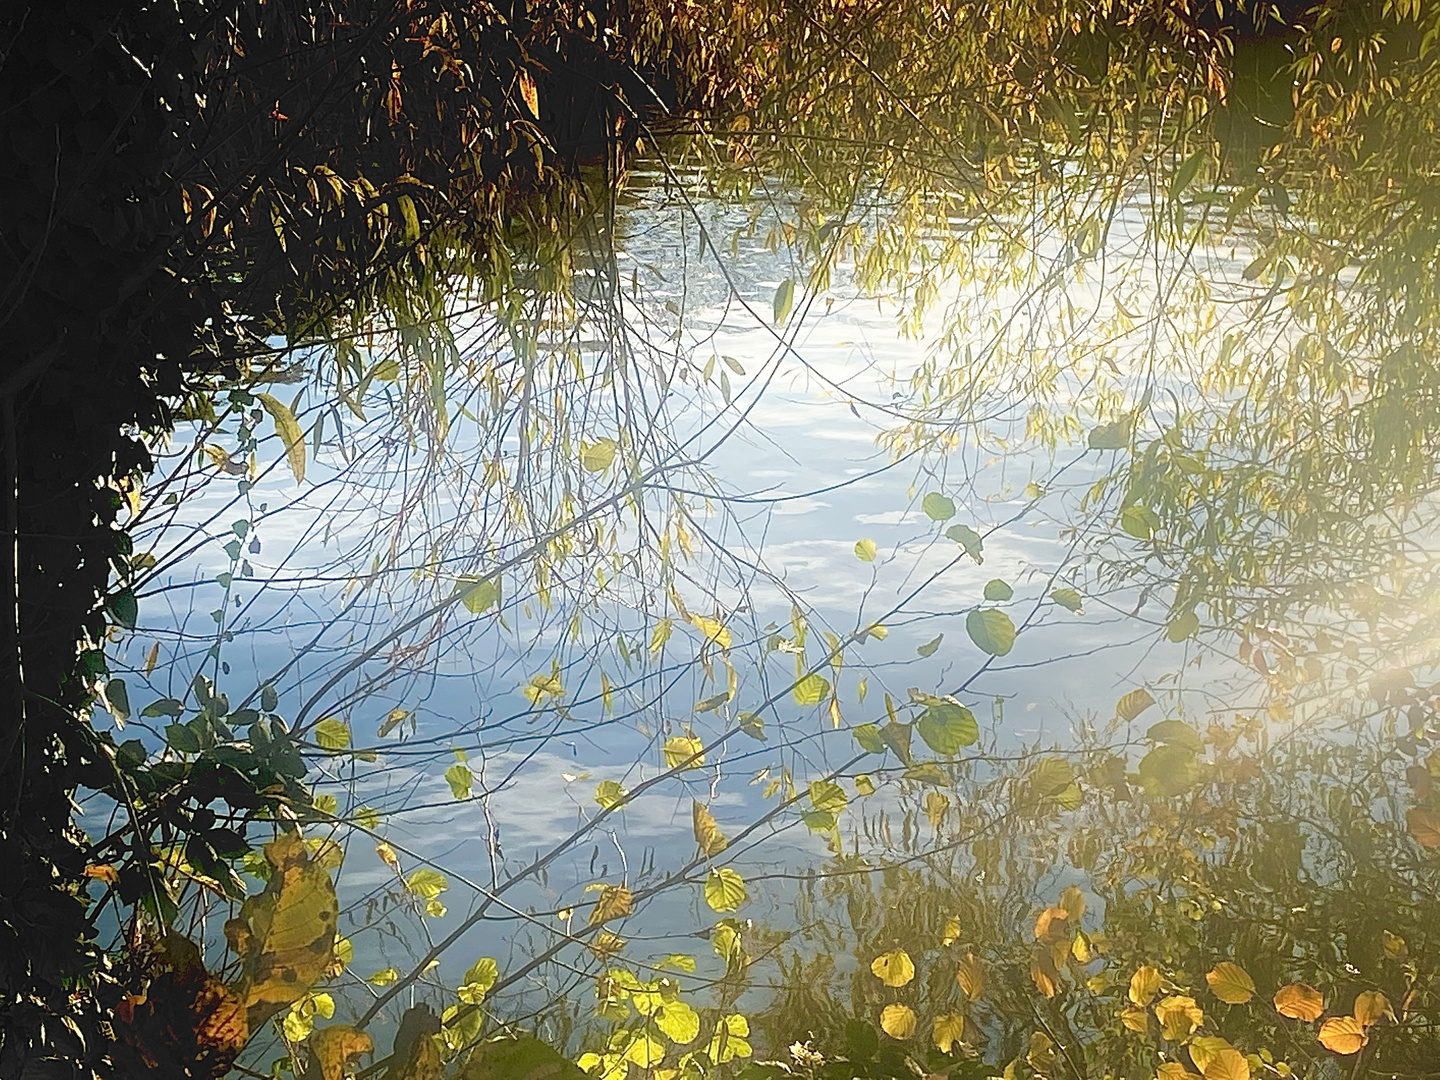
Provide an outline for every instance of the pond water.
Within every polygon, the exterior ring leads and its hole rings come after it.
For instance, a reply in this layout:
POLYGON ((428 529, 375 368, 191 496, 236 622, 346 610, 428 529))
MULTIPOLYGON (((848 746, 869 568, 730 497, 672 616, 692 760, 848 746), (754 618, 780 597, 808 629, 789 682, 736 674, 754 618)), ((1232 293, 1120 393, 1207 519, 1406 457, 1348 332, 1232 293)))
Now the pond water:
MULTIPOLYGON (((1166 598, 1093 573, 1099 555, 1144 545, 1116 532, 1114 498, 1087 504, 1087 491, 1116 468, 1115 452, 1086 445, 1100 419, 1074 406, 1070 433, 1050 446, 1026 434, 1035 401, 997 372, 1007 319, 1113 320, 1117 301, 1164 315, 1167 293, 1120 274, 1144 242, 1140 205, 1116 219, 1107 257, 1084 264, 1067 244, 1037 230, 1036 254, 1072 280, 1039 316, 1025 287, 983 293, 946 281, 924 319, 903 332, 899 301, 860 290, 842 260, 825 289, 811 295, 792 247, 766 239, 785 211, 693 200, 656 170, 634 173, 617 218, 613 273, 627 294, 619 311, 640 397, 627 419, 649 414, 675 467, 638 496, 653 516, 616 514, 617 550, 656 545, 645 533, 683 498, 692 556, 671 540, 671 561, 583 558, 557 570, 550 605, 520 569, 502 576, 503 600, 476 616, 451 603, 448 623, 387 637, 433 602, 435 585, 517 555, 526 538, 495 532, 507 490, 483 479, 485 460, 518 453, 519 439, 454 412, 450 457, 437 467, 423 440, 394 435, 381 379, 342 442, 333 419, 297 488, 273 438, 259 479, 213 482, 182 501, 178 518, 153 532, 154 551, 173 551, 130 646, 136 708, 155 696, 180 698, 196 670, 210 673, 235 701, 272 680, 286 718, 342 718, 360 755, 320 759, 320 791, 373 832, 338 831, 357 974, 409 966, 484 905, 486 916, 441 956, 438 978, 452 987, 477 956, 496 956, 502 976, 558 944, 557 961, 511 988, 521 1001, 566 988, 599 961, 559 933, 583 927, 597 881, 656 887, 694 856, 692 804, 704 802, 734 846, 724 859, 749 882, 750 899, 735 917, 784 925, 799 882, 829 859, 830 833, 806 826, 803 802, 746 833, 777 801, 766 787, 787 772, 800 791, 856 755, 855 725, 886 722, 886 695, 909 716, 912 692, 951 696, 973 710, 989 753, 1071 743, 1078 726, 1106 727, 1124 693, 1148 686, 1166 715, 1198 718, 1260 706, 1260 692, 1224 642, 1165 639, 1166 598), (947 446, 896 449, 884 439, 918 414, 916 372, 937 363, 986 373, 947 446), (695 768, 661 781, 589 833, 602 781, 631 790, 665 773, 664 739, 691 732, 706 742, 731 734, 695 768), (407 874, 427 865, 444 873, 443 914, 416 915, 373 841, 384 838, 407 874), (1019 631, 1009 652, 987 656, 966 627, 978 607, 1005 612, 1019 631), (800 654, 828 691, 803 704, 792 691, 800 654), (724 659, 685 613, 722 622, 734 643, 724 659), (824 635, 841 638, 882 623, 832 667, 824 635), (944 533, 960 524, 984 536, 979 559, 944 533), (564 694, 527 698, 525 688, 554 671, 564 694), (958 311, 985 312, 991 315, 946 341, 958 311), (777 291, 799 279, 789 316, 776 320, 777 291), (764 742, 741 730, 743 713, 759 714, 764 742), (162 642, 161 663, 142 675, 151 641, 162 642), (414 495, 431 467, 443 492, 414 495), (446 562, 465 542, 478 563, 446 562), (614 584, 593 588, 598 565, 614 584), (378 734, 396 708, 405 719, 378 734), (346 669, 367 648, 374 661, 346 669)), ((718 973, 704 938, 717 917, 702 898, 703 869, 643 900, 621 931, 637 964, 680 952, 698 955, 697 983, 718 973)), ((894 755, 867 766, 881 788, 858 816, 894 814, 921 783, 903 780, 894 755)), ((1159 389, 1193 393, 1180 379, 1137 368, 1118 384, 1133 406, 1159 389)), ((1036 395, 1055 413, 1080 396, 1084 372, 1070 366, 1036 395)), ((1250 256, 1241 249, 1202 268, 1216 291, 1238 282, 1250 256)), ((583 371, 620 350, 588 320, 580 352, 583 371)), ((494 324, 458 318, 460 349, 493 349, 494 324)), ((341 417, 320 387, 296 399, 308 432, 320 416, 341 417)), ((1118 727, 1116 741, 1137 740, 1160 713, 1118 727)), ((835 834, 846 851, 863 845, 854 816, 835 834)), ((1154 349, 1153 316, 1135 320, 1132 336, 1154 349)), ((378 989, 357 983, 342 991, 362 1008, 378 989)), ((390 1019, 432 980, 422 980, 384 1012, 390 1019)), ((624 479, 600 469, 596 481, 623 493, 624 479)), ((1034 350, 1063 347, 1032 327, 1034 350)), ((1214 325, 1205 348, 1217 348, 1225 326, 1214 325)), ((594 437, 618 429, 592 417, 594 437)))

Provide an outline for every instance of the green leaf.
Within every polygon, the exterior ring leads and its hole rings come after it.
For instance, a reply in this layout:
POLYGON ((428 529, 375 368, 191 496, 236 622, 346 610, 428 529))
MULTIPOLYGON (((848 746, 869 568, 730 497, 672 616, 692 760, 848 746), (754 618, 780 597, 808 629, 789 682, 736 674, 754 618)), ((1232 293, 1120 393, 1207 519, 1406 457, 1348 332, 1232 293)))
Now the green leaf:
POLYGON ((440 872, 428 867, 421 867, 410 874, 405 881, 407 891, 423 899, 429 900, 435 898, 448 889, 448 879, 440 872))
POLYGON ((1195 635, 1200 627, 1199 617, 1192 611, 1187 611, 1171 620, 1167 625, 1165 635, 1168 640, 1174 643, 1179 643, 1195 635))
POLYGON ((1030 772, 1028 779, 1032 792, 1041 797, 1054 796, 1068 788, 1073 783, 1073 771, 1069 762, 1062 758, 1054 757, 1047 757, 1040 760, 1030 772))
POLYGON ((837 821, 835 815, 827 811, 816 810, 802 812, 801 819, 812 831, 821 832, 827 832, 835 828, 837 821))
POLYGON ((995 578, 987 582, 984 588, 984 599, 993 602, 1002 602, 1007 601, 1013 597, 1013 589, 1008 583, 1001 579, 995 578))
POLYGON ((947 756, 957 753, 961 748, 975 744, 979 735, 978 723, 971 710, 960 704, 951 702, 943 702, 927 707, 917 721, 915 727, 921 738, 935 753, 947 756))
POLYGON ((452 764, 446 771, 444 777, 452 792, 453 797, 459 801, 470 798, 473 779, 473 774, 467 765, 460 763, 452 764))
POLYGON ((363 805, 356 809, 353 815, 353 822, 362 829, 372 832, 379 828, 381 821, 381 815, 377 809, 363 805))
POLYGON ((168 745, 179 752, 191 754, 199 753, 201 748, 199 739, 194 730, 187 725, 175 723, 167 726, 165 730, 165 738, 168 745))
POLYGON ((479 1005, 485 996, 498 980, 498 966, 496 961, 489 957, 482 957, 465 972, 457 992, 457 996, 463 1003, 479 1005))
POLYGON ((971 527, 960 523, 949 528, 945 533, 946 537, 961 545, 964 549, 978 565, 983 563, 983 538, 971 527))
POLYGON ((798 704, 802 706, 815 706, 829 694, 830 684, 828 680, 817 674, 811 673, 797 681, 793 689, 793 695, 798 704))
POLYGON ((1013 622, 1005 613, 995 609, 973 609, 966 618, 966 629, 972 641, 983 651, 993 656, 1004 656, 1010 652, 1015 640, 1016 632, 1013 622))
POLYGON ((138 620, 138 602, 132 590, 126 589, 108 598, 106 602, 106 607, 116 625, 129 629, 134 629, 138 620))
POLYGON ((256 393, 256 397, 273 420, 277 431, 283 441, 289 466, 297 484, 303 482, 306 470, 306 447, 303 432, 296 418, 290 408, 268 393, 256 393))
POLYGON ((1091 430, 1088 437, 1088 445, 1089 449, 1110 450, 1126 449, 1129 445, 1131 426, 1129 419, 1121 419, 1108 424, 1100 425, 1091 430))
POLYGON ((1205 152, 1203 148, 1193 153, 1181 163, 1170 183, 1168 194, 1171 200, 1177 198, 1194 180, 1204 159, 1205 152))
POLYGON ((338 752, 347 749, 351 743, 351 732, 347 724, 335 717, 328 717, 319 721, 314 730, 314 739, 317 745, 330 752, 338 752))
POLYGON ((260 700, 261 710, 268 713, 272 713, 278 708, 278 694, 276 689, 273 684, 267 683, 260 689, 260 700))
POLYGON ((886 752, 886 745, 879 728, 874 723, 865 723, 854 728, 852 734, 861 748, 872 754, 882 754, 886 752))
POLYGON ((912 762, 911 744, 913 732, 912 725, 892 720, 880 729, 880 735, 885 742, 896 754, 903 764, 909 766, 912 762))
POLYGON ((1166 744, 1159 746, 1147 753, 1139 764, 1138 771, 1141 782, 1147 791, 1153 794, 1171 796, 1182 794, 1194 784, 1199 776, 1199 766, 1194 754, 1183 746, 1166 744))
POLYGON ((943 640, 943 633, 926 643, 919 646, 916 651, 919 656, 927 658, 933 655, 938 649, 943 640))
POLYGON ((157 699, 142 710, 141 716, 147 718, 154 718, 162 716, 179 717, 184 711, 182 702, 174 698, 157 699))
POLYGON ((109 703, 113 714, 121 721, 129 719, 131 715, 131 710, 126 683, 121 679, 115 678, 108 681, 105 687, 105 696, 109 703))
POLYGON ((931 492, 923 498, 921 506, 924 513, 932 520, 938 522, 947 521, 955 516, 956 510, 954 502, 948 497, 938 492, 931 492))
POLYGON ((848 797, 843 788, 832 781, 816 780, 809 785, 809 797, 814 808, 838 816, 848 804, 848 797))
POLYGON ((938 787, 944 787, 950 784, 950 779, 936 762, 924 762, 910 767, 902 774, 903 778, 912 780, 938 787))
POLYGON ((749 898, 743 879, 740 874, 728 867, 712 868, 707 878, 704 888, 705 900, 712 909, 718 912, 734 911, 749 898))
POLYGON ((1059 588, 1051 591, 1050 598, 1057 604, 1074 613, 1079 613, 1083 605, 1083 599, 1077 591, 1067 588, 1059 588))
POLYGON ((1204 748, 1204 740, 1196 730, 1182 721, 1172 719, 1158 722, 1150 727, 1145 736, 1148 741, 1181 747, 1193 753, 1198 753, 1204 748))
POLYGON ((773 300, 773 315, 775 324, 782 325, 786 322, 793 306, 795 283, 794 278, 786 277, 777 288, 773 300))
POLYGON ((854 551, 857 558, 864 562, 873 562, 877 555, 878 549, 876 543, 870 539, 861 539, 854 544, 854 551))
POLYGON ((596 803, 604 809, 609 809, 623 801, 627 794, 626 790, 617 782, 613 780, 604 780, 598 784, 594 798, 596 803))
POLYGON ((501 592, 498 578, 491 577, 476 582, 462 597, 462 602, 467 610, 472 614, 481 614, 495 604, 500 598, 501 592))
POLYGON ((614 440, 607 438, 603 438, 585 446, 581 456, 582 467, 587 471, 594 473, 601 473, 608 469, 616 457, 618 446, 614 440))
POLYGON ((1148 508, 1138 505, 1131 505, 1123 509, 1120 515, 1119 522, 1121 529, 1130 536, 1143 540, 1151 540, 1162 523, 1158 515, 1148 508))

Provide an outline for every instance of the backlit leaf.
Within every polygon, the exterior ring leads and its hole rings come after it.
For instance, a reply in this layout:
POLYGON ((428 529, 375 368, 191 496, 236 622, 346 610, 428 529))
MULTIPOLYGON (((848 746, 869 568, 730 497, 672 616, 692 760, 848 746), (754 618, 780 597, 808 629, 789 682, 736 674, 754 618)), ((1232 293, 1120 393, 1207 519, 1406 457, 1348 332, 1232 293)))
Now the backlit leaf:
POLYGON ((1116 704, 1116 715, 1118 719, 1129 722, 1136 719, 1155 703, 1155 699, 1146 688, 1139 688, 1124 695, 1116 704))
POLYGON ((1255 992, 1255 985, 1250 975, 1237 964, 1229 961, 1222 961, 1207 973, 1206 979, 1214 995, 1222 1001, 1231 1004, 1244 1004, 1252 998, 1255 992))
POLYGON ((1330 1017, 1321 1025, 1317 1037, 1323 1046, 1334 1053, 1346 1056, 1356 1054, 1368 1043, 1368 1037, 1362 1024, 1354 1016, 1330 1017))
POLYGON ((942 1014, 935 1016, 932 1023, 932 1037, 935 1047, 945 1053, 950 1053, 954 1045, 962 1040, 964 1028, 964 1015, 956 1012, 942 1014))
POLYGON ((854 552, 857 558, 864 562, 872 562, 876 558, 878 551, 876 543, 870 539, 861 539, 854 544, 854 552))
POLYGON ((883 1008, 880 1017, 880 1026, 886 1034, 898 1040, 908 1040, 913 1036, 916 1028, 916 1015, 908 1006, 898 1003, 892 1003, 883 1008))
POLYGON ((288 463, 296 484, 303 482, 306 470, 306 449, 304 435, 296 418, 290 408, 268 393, 256 393, 255 397, 272 418, 284 445, 288 463))
POLYGON ((815 706, 829 694, 830 684, 828 680, 817 674, 811 673, 798 680, 795 685, 792 692, 797 703, 802 706, 815 706))
POLYGON ((1206 1066, 1203 1072, 1204 1080, 1250 1080, 1251 1074, 1250 1066, 1245 1056, 1231 1046, 1220 1049, 1206 1066))
POLYGON ((773 317, 775 325, 782 325, 786 322, 793 306, 795 283, 793 278, 787 277, 779 284, 774 295, 772 304, 773 310, 773 317))
POLYGON ((1406 812, 1406 822, 1409 833, 1422 846, 1431 850, 1440 848, 1440 814, 1427 807, 1413 807, 1406 812))
POLYGON ((1010 585, 1000 578, 994 578, 987 582, 984 588, 984 599, 988 601, 997 602, 1007 601, 1013 597, 1013 590, 1010 585))
POLYGON ((996 609, 973 609, 966 618, 966 630, 972 641, 984 652, 993 656, 1004 656, 1010 652, 1015 640, 1016 632, 1013 622, 1007 614, 996 609))
POLYGON ((344 1080, 351 1059, 374 1052, 373 1041, 369 1035, 346 1024, 336 1024, 315 1031, 310 1035, 309 1044, 320 1070, 320 1080, 344 1080))
POLYGON ((1324 1012, 1324 1000, 1319 990, 1307 984, 1301 983, 1292 983, 1280 988, 1273 997, 1273 1002, 1277 1012, 1284 1016, 1308 1022, 1319 1018, 1324 1012))
POLYGON ((405 884, 407 891, 423 899, 433 899, 448 889, 448 879, 439 871, 429 867, 421 867, 412 872, 406 879, 405 884))
POLYGON ((347 724, 336 718, 330 717, 319 720, 314 730, 314 737, 316 744, 327 751, 338 752, 347 749, 351 743, 351 733, 347 724))
POLYGON ((604 885, 600 891, 600 895, 591 911, 588 919, 589 925, 598 925, 617 918, 624 918, 633 912, 633 895, 629 889, 616 885, 604 885))
POLYGON ((948 756, 957 753, 961 748, 972 745, 978 740, 979 733, 978 724, 971 710, 962 705, 952 702, 943 702, 927 707, 914 726, 922 740, 936 753, 948 756))
POLYGON ((1360 993, 1357 997, 1352 1011, 1355 1018, 1366 1030, 1385 1015, 1394 1021, 1394 1013, 1385 995, 1376 989, 1360 993))
POLYGON ((1073 613, 1080 613, 1083 607, 1083 598, 1080 593, 1073 589, 1065 588, 1060 588, 1050 591, 1050 599, 1060 606, 1073 613))
POLYGON ((712 909, 718 912, 734 911, 746 901, 748 896, 743 879, 739 873, 728 867, 712 868, 707 877, 704 888, 705 900, 712 909))
POLYGON ((697 801, 692 801, 692 821, 695 838, 703 855, 708 857, 718 854, 728 846, 728 841, 720 830, 714 817, 706 806, 697 801))
POLYGON ((986 972, 984 962, 968 951, 960 962, 956 974, 956 981, 968 1000, 975 1001, 983 995, 986 982, 986 972))
POLYGON ((1129 1000, 1134 1004, 1141 1007, 1148 1006, 1158 992, 1161 984, 1160 972, 1152 966, 1146 965, 1137 969, 1131 978, 1128 991, 1129 1000))
POLYGON ((663 749, 664 758, 668 768, 698 769, 704 766, 703 742, 693 735, 676 735, 666 739, 663 749))
POLYGON ((610 467, 616 457, 618 446, 613 439, 603 438, 584 446, 581 456, 582 467, 587 471, 593 473, 602 473, 610 467))
POLYGON ((908 984, 915 977, 915 967, 908 953, 903 948, 876 956, 870 966, 873 974, 889 987, 900 987, 908 984))

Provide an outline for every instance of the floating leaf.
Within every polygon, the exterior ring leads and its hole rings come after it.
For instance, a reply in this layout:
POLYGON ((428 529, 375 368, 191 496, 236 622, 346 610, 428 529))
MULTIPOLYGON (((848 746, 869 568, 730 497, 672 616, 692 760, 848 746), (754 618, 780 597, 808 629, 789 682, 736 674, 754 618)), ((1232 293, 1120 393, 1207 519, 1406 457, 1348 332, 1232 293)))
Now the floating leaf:
POLYGON ((582 451, 581 460, 582 467, 587 471, 593 473, 601 473, 610 468, 617 454, 618 446, 613 439, 604 438, 585 445, 582 451))
POLYGON ((1080 613, 1083 606, 1083 598, 1080 593, 1073 589, 1067 588, 1058 588, 1051 591, 1049 595, 1053 602, 1073 613, 1080 613))
POLYGON ((347 724, 337 718, 329 717, 321 720, 315 725, 314 738, 317 745, 330 752, 341 752, 351 745, 351 731, 347 724))
POLYGON ((749 898, 743 879, 739 873, 728 867, 712 868, 707 877, 704 888, 705 900, 712 909, 718 912, 734 911, 749 898))
POLYGON ((1368 1037, 1362 1024, 1354 1016, 1330 1017, 1321 1026, 1317 1036, 1321 1044, 1327 1049, 1339 1055, 1346 1056, 1358 1053, 1368 1042, 1368 1037))
POLYGON ((935 1047, 945 1053, 950 1053, 953 1046, 962 1040, 964 1028, 964 1015, 958 1012, 937 1015, 932 1021, 932 1037, 935 1047))
POLYGON ((1206 979, 1214 995, 1226 1004, 1244 1004, 1252 998, 1255 992, 1255 985, 1250 975, 1238 965, 1229 961, 1222 961, 1207 973, 1206 979))
POLYGON ((961 748, 972 745, 978 740, 979 734, 978 724, 971 710, 962 705, 952 702, 942 702, 926 708, 914 726, 921 738, 934 752, 948 756, 957 753, 961 748))
POLYGON ((903 948, 877 956, 872 962, 870 971, 888 987, 900 987, 908 984, 915 977, 915 967, 908 953, 903 948))
POLYGON ((886 1034, 898 1040, 908 1040, 914 1035, 917 1022, 915 1013, 907 1006, 896 1002, 883 1007, 880 1017, 880 1026, 886 1034))
POLYGON ((941 522, 949 520, 955 516, 956 508, 953 500, 939 492, 930 492, 922 500, 921 509, 932 521, 941 522))
POLYGON ((983 651, 993 656, 1004 656, 1010 652, 1015 640, 1016 632, 1013 622, 1007 614, 996 609, 973 609, 967 617, 966 628, 971 640, 983 651))
POLYGON ((1013 598, 1013 589, 1008 583, 1001 579, 995 577, 986 583, 983 594, 985 600, 995 602, 1003 602, 1013 598))
POLYGON ((1116 717, 1123 721, 1132 721, 1136 719, 1155 703, 1155 699, 1146 688, 1139 688, 1124 695, 1116 704, 1116 717))
POLYGON ((707 807, 697 801, 692 801, 692 820, 695 838, 703 855, 710 857, 718 854, 728 846, 728 841, 719 828, 715 819, 707 807))
POLYGON ((864 562, 872 562, 876 558, 878 551, 876 543, 870 539, 861 539, 854 544, 854 552, 857 558, 864 562))
POLYGON ((273 419, 277 433, 282 437, 289 466, 296 483, 304 482, 306 469, 306 449, 304 435, 298 422, 290 408, 268 393, 257 393, 255 396, 265 410, 273 419))
POLYGON ((828 680, 817 674, 811 673, 798 680, 795 685, 792 692, 797 703, 802 706, 815 706, 829 694, 830 684, 828 680))

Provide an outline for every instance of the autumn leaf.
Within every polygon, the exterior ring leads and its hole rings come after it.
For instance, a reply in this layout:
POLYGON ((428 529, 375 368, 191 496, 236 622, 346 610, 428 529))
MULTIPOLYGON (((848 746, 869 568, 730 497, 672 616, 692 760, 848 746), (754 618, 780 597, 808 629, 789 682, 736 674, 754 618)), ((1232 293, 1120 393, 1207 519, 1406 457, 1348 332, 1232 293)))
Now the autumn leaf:
POLYGON ((1226 1047, 1219 1050, 1206 1066, 1203 1072, 1203 1080, 1250 1080, 1251 1074, 1250 1066, 1245 1056, 1232 1047, 1226 1047))
POLYGON ((1152 966, 1147 965, 1141 967, 1133 974, 1129 985, 1128 996, 1132 1003, 1141 1007, 1148 1006, 1158 992, 1161 984, 1161 976, 1157 969, 1152 966))
POLYGON ((735 910, 747 901, 748 895, 743 878, 739 873, 728 867, 711 869, 704 887, 704 894, 707 904, 716 912, 727 912, 735 910))
POLYGON ((900 987, 909 983, 915 977, 915 967, 907 952, 902 949, 882 954, 874 959, 871 965, 872 973, 888 987, 900 987))
POLYGON ((983 995, 986 981, 986 975, 984 962, 968 951, 957 967, 956 981, 968 1000, 975 1001, 983 995))
POLYGON ((1353 1016, 1366 1030, 1384 1015, 1394 1021, 1394 1013, 1385 995, 1376 989, 1360 993, 1357 997, 1353 1010, 1353 1016))
POLYGON ((692 821, 695 838, 703 855, 710 857, 722 852, 728 846, 728 841, 719 828, 715 819, 707 807, 697 801, 692 801, 692 821))
POLYGON ((964 1028, 964 1018, 962 1013, 947 1013, 935 1016, 932 1025, 932 1036, 935 1047, 945 1053, 950 1053, 953 1045, 961 1041, 964 1028))
POLYGON ((885 1033, 898 1040, 907 1040, 914 1035, 917 1022, 915 1013, 907 1006, 896 1002, 885 1006, 881 1013, 880 1024, 885 1033))
POLYGON ((374 1048, 371 1037, 347 1024, 335 1024, 314 1031, 309 1038, 309 1046, 319 1066, 322 1080, 343 1080, 350 1060, 363 1054, 372 1053, 374 1048))
POLYGON ((274 421, 275 427, 284 444, 288 463, 296 483, 303 482, 306 470, 306 450, 304 434, 296 418, 290 408, 268 393, 256 393, 255 397, 274 421))
POLYGON ((633 908, 633 895, 630 890, 622 886, 604 885, 601 890, 601 895, 594 906, 588 919, 589 925, 598 925, 613 919, 631 915, 633 908))
POLYGON ((1250 975, 1238 965, 1229 961, 1221 961, 1205 976, 1213 994, 1226 1004, 1244 1004, 1252 998, 1255 992, 1255 985, 1250 975))
POLYGON ((1276 1011, 1283 1016, 1308 1022, 1318 1019, 1324 1012, 1324 1000, 1319 990, 1307 984, 1301 983, 1292 983, 1280 988, 1274 996, 1273 1001, 1276 1011))
POLYGON ((1413 838, 1426 849, 1440 848, 1440 814, 1426 807, 1414 807, 1406 812, 1406 821, 1408 830, 1413 838))
POLYGON ((1352 1016, 1328 1018, 1321 1026, 1318 1033, 1319 1042, 1328 1050, 1344 1056, 1353 1055, 1365 1046, 1368 1040, 1364 1027, 1359 1020, 1352 1016))
POLYGON ((1204 1014, 1193 997, 1186 995, 1172 995, 1162 999, 1155 1007, 1156 1016, 1160 1023, 1163 1037, 1169 1041, 1180 1042, 1189 1037, 1204 1021, 1204 1014))

